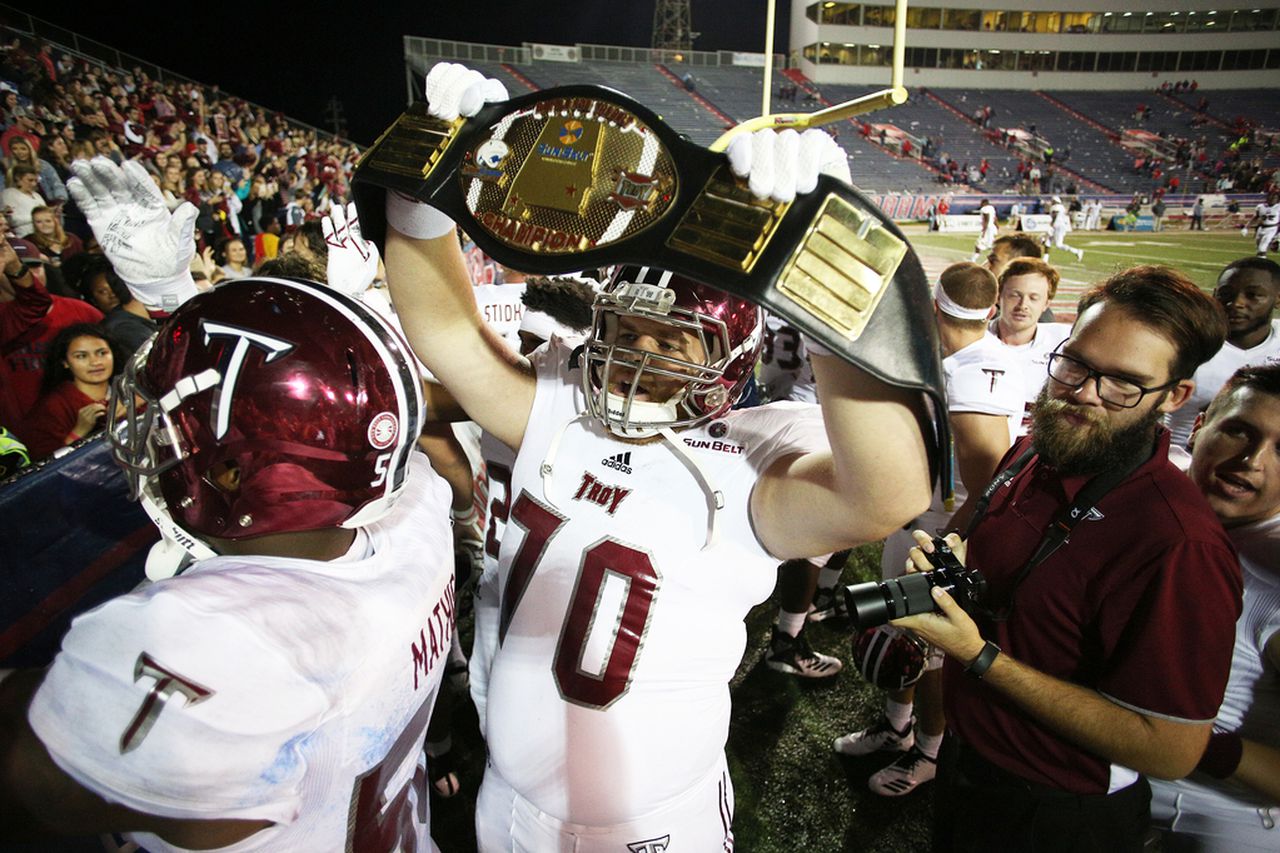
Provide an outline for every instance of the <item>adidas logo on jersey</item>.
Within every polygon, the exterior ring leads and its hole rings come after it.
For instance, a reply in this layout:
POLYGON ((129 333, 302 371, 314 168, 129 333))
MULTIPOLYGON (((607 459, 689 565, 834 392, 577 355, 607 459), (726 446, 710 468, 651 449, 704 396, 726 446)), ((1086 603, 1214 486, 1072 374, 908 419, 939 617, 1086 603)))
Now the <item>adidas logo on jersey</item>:
POLYGON ((625 474, 632 474, 632 469, 630 465, 631 459, 631 453, 630 451, 607 457, 601 460, 601 464, 606 467, 614 469, 625 474))

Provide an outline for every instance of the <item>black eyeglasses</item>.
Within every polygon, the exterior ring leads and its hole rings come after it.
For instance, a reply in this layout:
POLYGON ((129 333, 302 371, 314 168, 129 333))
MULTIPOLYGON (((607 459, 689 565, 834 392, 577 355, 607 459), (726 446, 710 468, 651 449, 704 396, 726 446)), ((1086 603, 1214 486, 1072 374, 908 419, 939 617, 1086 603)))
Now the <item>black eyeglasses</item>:
POLYGON ((1097 371, 1084 362, 1055 351, 1048 358, 1048 375, 1057 382, 1078 391, 1091 379, 1095 380, 1098 397, 1106 403, 1123 408, 1137 407, 1146 395, 1170 388, 1180 380, 1175 379, 1162 385, 1150 388, 1144 387, 1127 379, 1097 371))

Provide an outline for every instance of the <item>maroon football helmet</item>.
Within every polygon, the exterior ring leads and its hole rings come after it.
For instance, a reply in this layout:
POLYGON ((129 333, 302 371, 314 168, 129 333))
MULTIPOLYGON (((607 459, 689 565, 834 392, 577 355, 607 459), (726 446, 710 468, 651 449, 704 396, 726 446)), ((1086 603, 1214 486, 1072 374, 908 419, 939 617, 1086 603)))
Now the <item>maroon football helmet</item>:
POLYGON ((126 409, 126 418, 109 434, 114 455, 164 534, 192 553, 181 534, 236 539, 341 526, 353 529, 385 514, 406 483, 409 456, 422 424, 422 392, 405 344, 387 323, 363 305, 325 286, 299 280, 247 277, 201 293, 178 308, 130 362, 113 387, 113 399, 126 409), (227 485, 227 468, 238 468, 238 487, 227 485))
POLYGON ((857 667, 867 681, 883 689, 899 690, 914 684, 922 675, 925 670, 928 654, 928 646, 911 631, 885 624, 864 631, 854 638, 853 652, 857 667))
POLYGON ((648 437, 663 428, 688 427, 724 414, 737 402, 754 369, 762 343, 763 316, 756 305, 680 275, 653 267, 620 265, 595 301, 593 330, 584 347, 583 385, 590 413, 612 432, 629 437, 648 437), (657 321, 697 336, 706 357, 699 363, 618 343, 618 320, 625 316, 657 321), (636 400, 647 379, 681 380, 683 387, 664 401, 636 400), (625 395, 610 391, 615 368, 628 373, 625 395))

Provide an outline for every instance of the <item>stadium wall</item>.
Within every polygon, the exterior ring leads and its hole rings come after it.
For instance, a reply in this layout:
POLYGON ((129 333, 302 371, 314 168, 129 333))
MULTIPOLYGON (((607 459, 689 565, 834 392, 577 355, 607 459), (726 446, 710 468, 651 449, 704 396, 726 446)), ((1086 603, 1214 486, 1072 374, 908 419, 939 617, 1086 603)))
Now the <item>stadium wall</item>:
MULTIPOLYGON (((1240 14, 1262 13, 1261 29, 1230 29, 1233 3, 1216 0, 1121 0, 1117 3, 1095 0, 1025 0, 1014 13, 1003 0, 913 0, 908 16, 936 9, 940 15, 972 13, 979 29, 946 29, 908 25, 905 85, 941 88, 1138 90, 1158 87, 1161 83, 1195 79, 1201 89, 1272 87, 1280 64, 1280 0, 1267 0, 1242 10, 1240 14), (993 19, 1003 26, 1003 16, 1037 14, 1042 22, 1055 15, 1057 33, 988 30, 993 19), (1104 14, 1107 21, 1158 16, 1166 23, 1179 22, 1173 29, 1150 32, 1080 31, 1101 28, 1104 14), (1207 21, 1226 22, 1227 32, 1203 26, 1207 21), (1182 25, 1196 15, 1198 31, 1182 25), (1087 66, 1087 70, 1062 70, 1067 65, 1087 66), (1037 70, 1015 70, 1029 64, 1040 66, 1037 70), (941 68, 943 55, 955 65, 941 68)), ((879 86, 886 84, 893 30, 880 5, 795 1, 791 9, 790 51, 792 64, 817 83, 879 86), (819 23, 826 7, 857 24, 819 23)))

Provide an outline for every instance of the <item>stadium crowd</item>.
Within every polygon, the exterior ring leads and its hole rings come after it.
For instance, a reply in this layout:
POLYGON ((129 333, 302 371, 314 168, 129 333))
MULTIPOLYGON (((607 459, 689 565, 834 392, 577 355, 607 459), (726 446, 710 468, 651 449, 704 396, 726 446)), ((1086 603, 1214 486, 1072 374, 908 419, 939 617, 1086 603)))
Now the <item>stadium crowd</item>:
MULTIPOLYGON (((100 67, 14 36, 0 59, 0 136, 7 221, 0 259, 0 477, 136 414, 133 395, 169 412, 192 390, 175 374, 170 388, 142 387, 163 368, 147 342, 176 340, 192 320, 228 322, 240 310, 233 281, 275 275, 315 282, 261 284, 268 298, 330 312, 339 292, 337 320, 382 343, 382 377, 408 371, 413 396, 476 416, 488 519, 462 544, 472 473, 446 483, 445 462, 466 463, 453 448, 431 458, 442 477, 410 458, 422 426, 407 416, 372 486, 418 471, 400 512, 373 522, 351 511, 332 541, 286 512, 284 526, 246 535, 254 513, 200 521, 175 495, 169 512, 222 550, 191 548, 192 567, 162 588, 199 594, 201 572, 237 572, 310 553, 318 565, 364 564, 396 534, 438 558, 418 582, 436 610, 396 612, 396 631, 453 611, 452 549, 480 570, 471 689, 492 751, 476 812, 482 849, 620 849, 660 851, 683 831, 694 849, 732 849, 733 791, 723 753, 728 677, 742 652, 742 616, 780 581, 784 592, 764 663, 796 678, 832 679, 843 665, 804 641, 808 623, 852 618, 839 591, 844 547, 884 539, 885 580, 931 568, 943 544, 990 576, 1009 612, 963 609, 944 591, 930 593, 936 608, 890 629, 867 625, 853 648, 859 674, 887 690, 882 717, 836 741, 837 754, 893 758, 867 781, 873 792, 894 798, 938 778, 937 849, 1142 849, 1153 816, 1170 849, 1275 850, 1280 812, 1280 596, 1280 366, 1280 267, 1266 257, 1280 221, 1274 175, 1236 152, 1211 165, 1202 144, 1179 142, 1176 168, 1270 193, 1253 215, 1259 254, 1224 266, 1211 299, 1175 269, 1143 266, 1119 272, 1087 293, 1074 326, 1045 315, 1060 280, 1041 240, 1000 230, 988 204, 973 258, 941 274, 925 322, 939 340, 958 482, 928 495, 925 407, 750 304, 653 267, 618 267, 602 293, 590 286, 526 314, 520 332, 545 342, 522 361, 494 341, 465 297, 481 277, 444 212, 393 195, 385 202, 389 232, 377 247, 360 233, 350 196, 358 149, 212 88, 100 67), (176 273, 200 293, 187 303, 150 286, 170 275, 141 276, 102 223, 133 222, 124 244, 145 233, 147 221, 174 227, 191 256, 176 273), (690 665, 680 651, 701 638, 686 621, 647 622, 664 584, 722 604, 704 616, 723 636, 690 665), (583 669, 595 613, 583 593, 619 595, 619 631, 598 674, 583 669), (1045 551, 1039 532, 1065 520, 1121 518, 1123 531, 1073 549, 1065 538, 1045 551), (690 705, 663 706, 637 662, 642 647, 690 705), (629 521, 628 539, 599 536, 626 500, 665 534, 629 521), (1074 572, 1063 586, 1000 562, 1011 546, 1032 566, 1074 572), (386 357, 388 324, 400 326, 421 363, 386 357), (706 551, 714 573, 683 580, 681 558, 706 551), (527 538, 496 559, 508 516, 527 538), (603 790, 602 774, 636 784, 628 801, 603 790), (892 499, 859 483, 870 472, 901 489, 892 499), (728 457, 692 455, 705 442, 736 446, 728 457), (411 535, 407 507, 440 523, 411 535), (719 356, 707 389, 687 376, 719 356), (671 300, 692 321, 665 328, 671 300), (643 480, 667 497, 632 496, 643 480), (616 741, 609 714, 635 739, 616 741), (526 714, 525 702, 564 716, 526 714), (607 591, 620 571, 628 591, 607 591)), ((269 810, 228 797, 206 812, 114 778, 108 768, 162 728, 146 705, 112 751, 71 730, 75 691, 119 639, 109 608, 82 622, 46 681, 0 672, 0 698, 34 704, 27 744, 45 742, 40 792, 85 791, 124 804, 87 825, 133 831, 155 850, 260 842, 240 849, 319 849, 310 798, 272 799, 269 810)), ((412 698, 397 697, 402 726, 374 746, 373 799, 398 786, 392 822, 365 823, 356 846, 390 850, 414 833, 430 843, 416 796, 459 793, 447 769, 448 734, 426 726, 449 659, 447 618, 428 653, 414 644, 412 698), (424 737, 436 766, 409 760, 424 737)), ((727 157, 758 197, 787 200, 814 188, 760 179, 763 140, 741 135, 727 157)), ((492 83, 445 70, 427 83, 434 114, 454 119, 465 93, 501 101, 492 83)), ((325 732, 345 701, 310 696, 288 733, 325 732)), ((1068 190, 1047 158, 1024 161, 1010 179, 1046 195, 1068 190)), ((215 694, 138 656, 137 668, 194 706, 215 694)), ((239 493, 249 465, 211 468, 182 487, 239 493)), ((847 178, 847 161, 827 133, 811 130, 824 174, 847 178)), ((1052 197, 1053 247, 1084 256, 1064 242, 1068 209, 1052 197)), ((940 153, 941 174, 986 180, 989 163, 957 167, 940 153)), ((318 689, 300 665, 276 674, 302 692, 318 689)), ((311 773, 293 755, 259 775, 311 773)), ((279 498, 273 481, 251 496, 265 515, 279 498)), ((140 590, 122 608, 174 605, 140 590)), ((234 651, 249 653, 256 629, 239 626, 234 651)), ((173 360, 205 358, 195 340, 173 360)), ((289 598, 284 571, 266 587, 289 598)), ((217 775, 190 788, 208 797, 217 775)))

